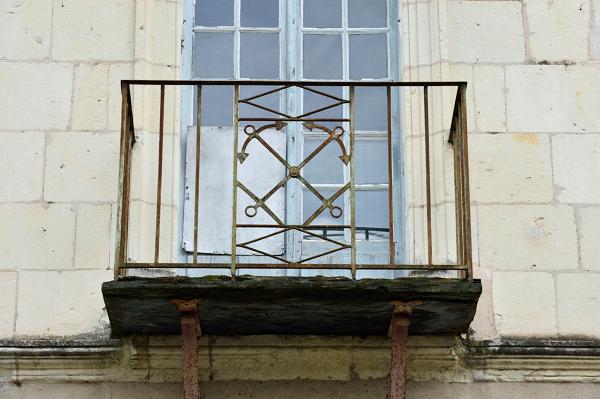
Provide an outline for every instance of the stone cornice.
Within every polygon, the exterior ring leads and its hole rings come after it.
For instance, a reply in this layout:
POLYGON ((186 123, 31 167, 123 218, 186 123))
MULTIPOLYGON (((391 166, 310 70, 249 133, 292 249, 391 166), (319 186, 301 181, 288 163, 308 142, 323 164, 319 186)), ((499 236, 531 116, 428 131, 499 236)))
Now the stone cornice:
MULTIPOLYGON (((202 380, 290 380, 294 379, 347 381, 351 380, 384 378, 388 374, 389 344, 385 338, 271 336, 251 336, 247 337, 204 337, 200 338, 199 371, 202 380)), ((535 340, 511 339, 495 342, 469 342, 453 337, 412 337, 409 341, 408 363, 408 378, 414 381, 438 380, 448 382, 509 381, 600 382, 600 344, 595 340, 535 340)), ((137 337, 126 340, 102 340, 88 341, 66 340, 8 341, 0 342, 0 381, 17 383, 35 381, 67 382, 78 381, 129 381, 176 382, 181 380, 179 337, 137 337)))

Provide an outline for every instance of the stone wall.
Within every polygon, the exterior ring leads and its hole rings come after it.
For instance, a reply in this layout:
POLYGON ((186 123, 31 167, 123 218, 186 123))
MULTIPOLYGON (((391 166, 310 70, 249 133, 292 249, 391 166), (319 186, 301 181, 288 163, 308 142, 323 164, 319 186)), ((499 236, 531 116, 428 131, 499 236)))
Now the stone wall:
POLYGON ((477 276, 484 280, 484 293, 473 327, 476 339, 491 339, 508 336, 567 337, 577 336, 600 337, 600 301, 595 293, 600 282, 597 254, 600 240, 592 231, 600 231, 600 172, 600 92, 596 89, 600 78, 600 56, 597 50, 600 40, 598 33, 600 1, 548 1, 536 0, 502 1, 452 1, 447 2, 450 77, 469 81, 471 108, 469 115, 470 139, 471 198, 477 217, 477 276))
MULTIPOLYGON (((401 45, 403 80, 467 80, 475 273, 485 286, 469 339, 477 345, 483 340, 497 344, 510 337, 569 340, 569 348, 577 347, 579 339, 600 340, 600 303, 597 292, 600 282, 600 90, 600 0, 404 0, 401 15, 403 36, 401 45)), ((108 326, 99 284, 113 276, 121 95, 119 81, 126 78, 177 78, 179 74, 181 0, 4 0, 0 5, 0 262, 0 337, 3 341, 0 361, 2 381, 27 381, 14 376, 26 369, 35 375, 37 363, 54 359, 51 351, 33 355, 34 362, 24 363, 16 353, 28 353, 26 337, 44 338, 47 346, 59 336, 76 336, 80 339, 106 337, 108 326)), ((134 101, 139 119, 135 159, 139 166, 156 154, 157 92, 134 90, 134 101)), ((145 235, 153 226, 151 213, 156 188, 151 184, 134 187, 132 212, 145 215, 131 230, 140 246, 131 248, 130 256, 136 259, 153 245, 145 235)), ((432 109, 442 117, 435 127, 434 164, 438 171, 449 165, 451 148, 445 141, 448 101, 454 94, 433 93, 432 109)), ((420 92, 407 93, 404 122, 408 132, 404 148, 422 148, 422 133, 417 123, 422 113, 420 92)), ((590 371, 590 358, 583 357, 561 363, 559 371, 546 364, 549 379, 598 381, 599 376, 590 371)), ((446 183, 437 186, 439 223, 435 237, 452 238, 452 208, 447 201, 446 183)), ((538 370, 541 363, 525 363, 526 355, 511 367, 511 378, 501 372, 467 380, 527 379, 528 373, 516 366, 538 370)), ((501 397, 498 386, 459 387, 442 385, 449 393, 501 397)), ((179 202, 177 173, 167 178, 165 214, 175 214, 179 202)), ((169 163, 179 160, 177 140, 178 118, 174 116, 167 121, 169 163)), ((543 397, 549 388, 536 386, 528 390, 512 386, 507 389, 525 397, 533 390, 543 397)), ((116 369, 99 365, 96 380, 113 379, 116 369)), ((484 357, 472 370, 507 366, 484 357)), ((279 352, 265 344, 254 350, 267 360, 279 352)), ((452 246, 435 248, 436 256, 452 259, 452 246)), ((465 381, 440 366, 446 373, 427 378, 465 381)), ((71 363, 74 369, 89 360, 89 353, 85 351, 71 363)), ((406 170, 421 170, 422 159, 413 156, 406 170)), ((167 93, 168 108, 178 109, 177 93, 167 93)), ((8 397, 36 397, 31 393, 11 389, 8 397)), ((176 220, 171 216, 163 230, 173 232, 176 220)), ((106 384, 95 388, 104 396, 113 391, 106 384)), ((410 363, 414 373, 432 366, 410 363)), ((436 385, 420 385, 428 392, 440 392, 436 385)), ((588 397, 590 386, 580 386, 581 397, 588 397)), ((410 256, 422 260, 422 247, 410 256)), ((71 386, 61 391, 68 396, 69 389, 93 389, 71 386)), ((135 374, 130 380, 142 381, 147 377, 135 374)), ((31 385, 31 392, 51 388, 31 385)), ((214 383, 206 387, 211 392, 221 385, 214 383)), ((417 213, 423 194, 413 205, 417 213)), ((141 171, 153 176, 154 169, 141 171)), ((422 221, 422 213, 411 220, 422 221)), ((320 374, 310 378, 328 379, 320 374)))
MULTIPOLYGON (((178 73, 180 10, 177 2, 164 0, 109 0, 100 2, 72 0, 9 0, 0 5, 0 97, 0 221, 0 238, 2 249, 0 260, 0 337, 72 335, 105 331, 107 321, 99 288, 101 282, 111 279, 114 256, 121 105, 120 80, 135 78, 176 78, 178 73)), ((140 137, 137 151, 143 154, 157 132, 145 127, 151 122, 138 125, 140 137)), ((134 102, 142 107, 137 112, 156 113, 151 100, 144 101, 144 92, 136 91, 134 102)), ((134 207, 147 199, 140 195, 134 198, 134 207)), ((171 132, 177 120, 166 125, 171 132)))

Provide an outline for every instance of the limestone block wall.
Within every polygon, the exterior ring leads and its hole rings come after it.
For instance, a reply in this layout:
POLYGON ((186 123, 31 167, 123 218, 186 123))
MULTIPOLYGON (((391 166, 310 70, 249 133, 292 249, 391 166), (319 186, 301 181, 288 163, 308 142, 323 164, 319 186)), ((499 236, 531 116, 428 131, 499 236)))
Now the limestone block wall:
POLYGON ((584 336, 598 338, 600 334, 600 303, 597 295, 600 279, 598 263, 600 196, 600 121, 598 117, 600 109, 600 58, 599 47, 600 1, 485 0, 481 1, 449 0, 447 4, 448 26, 448 62, 451 78, 469 81, 469 98, 471 197, 477 218, 477 276, 484 280, 484 292, 473 326, 473 336, 478 339, 514 336, 580 337, 584 336))
MULTIPOLYGON (((476 341, 523 337, 553 339, 600 339, 600 302, 597 294, 600 280, 600 117, 600 0, 403 0, 400 15, 403 35, 400 47, 403 80, 467 80, 470 141, 471 185, 475 270, 485 285, 470 337, 476 341)), ((4 0, 0 6, 0 339, 17 345, 27 337, 82 336, 86 339, 106 332, 107 322, 99 285, 113 276, 121 97, 119 80, 126 78, 178 78, 180 67, 181 0, 4 0)), ((148 164, 157 154, 158 89, 134 89, 137 135, 133 170, 145 178, 132 188, 132 244, 128 255, 137 261, 152 248, 156 168, 148 164)), ((452 185, 448 172, 452 166, 451 146, 446 142, 454 94, 432 90, 430 103, 432 118, 435 220, 435 259, 454 260, 452 185)), ((423 173, 423 151, 422 92, 415 90, 403 93, 405 172, 412 178, 407 188, 410 241, 423 243, 423 182, 416 179, 423 173)), ((174 257, 179 175, 167 168, 164 179, 164 259, 174 257)), ((166 119, 165 157, 169 166, 179 164, 179 112, 172 112, 166 119)), ((179 95, 167 90, 166 109, 179 110, 179 95)), ((421 243, 410 252, 411 261, 422 261, 425 249, 421 243)), ((518 371, 521 358, 507 378, 526 380, 527 373, 518 371)), ((275 353, 268 343, 255 350, 267 358, 275 353)), ((96 379, 108 378, 110 365, 94 373, 96 379)), ((599 378, 585 369, 583 378, 599 378)), ((497 359, 496 368, 504 370, 505 363, 497 359)), ((444 380, 462 379, 448 373, 444 380)), ((8 361, 11 374, 18 368, 8 361)), ((469 367, 484 368, 483 361, 469 367)), ((353 378, 352 366, 344 371, 353 378)))
MULTIPOLYGON (((177 2, 164 0, 8 0, 0 3, 0 143, 0 338, 97 334, 106 330, 107 324, 100 288, 100 282, 111 279, 114 254, 121 103, 120 80, 134 78, 176 78, 178 72, 180 12, 177 2)), ((136 151, 143 155, 154 143, 157 130, 150 130, 150 121, 142 120, 137 129, 140 133, 136 151)), ((144 92, 136 91, 133 103, 151 116, 158 114, 151 99, 144 101, 144 92)), ((152 199, 136 192, 133 198, 136 204, 151 203, 152 199)), ((177 121, 167 121, 166 127, 171 133, 177 121)), ((165 192, 173 184, 167 173, 165 192)), ((170 96, 166 106, 173 108, 174 96, 170 96)), ((143 227, 131 226, 139 232, 143 227)))

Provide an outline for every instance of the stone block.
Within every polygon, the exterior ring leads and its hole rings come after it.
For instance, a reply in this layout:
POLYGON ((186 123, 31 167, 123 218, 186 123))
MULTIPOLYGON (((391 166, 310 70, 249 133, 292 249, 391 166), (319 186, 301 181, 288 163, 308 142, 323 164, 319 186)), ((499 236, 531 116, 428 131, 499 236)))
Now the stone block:
POLYGON ((590 36, 590 55, 592 59, 596 60, 600 60, 600 0, 592 0, 592 18, 590 36))
MULTIPOLYGON (((130 207, 129 230, 129 243, 127 247, 127 259, 133 262, 152 262, 154 259, 156 216, 156 205, 146 203, 139 201, 132 201, 130 207)), ((174 262, 178 253, 180 248, 177 244, 177 238, 179 233, 178 218, 178 208, 173 206, 163 205, 161 208, 161 214, 159 242, 159 261, 164 262, 174 262)))
POLYGON ((525 66, 506 66, 507 103, 507 121, 508 131, 521 132, 557 132, 561 133, 600 132, 600 120, 597 116, 600 105, 600 91, 596 89, 596 85, 600 78, 600 68, 589 66, 576 66, 568 67, 556 65, 529 65, 525 66))
POLYGON ((75 235, 75 213, 71 205, 61 204, 42 204, 6 203, 0 205, 0 239, 3 249, 0 258, 0 268, 17 269, 67 269, 72 267, 75 235))
POLYGON ((545 337, 552 336, 557 333, 556 320, 556 307, 554 281, 552 274, 537 272, 495 272, 492 279, 494 311, 497 331, 499 335, 508 337, 517 336, 540 336, 545 337))
POLYGON ((440 35, 439 30, 431 28, 439 25, 438 14, 438 10, 428 2, 404 2, 404 20, 408 21, 400 26, 403 28, 402 38, 407 38, 405 45, 407 50, 406 55, 405 65, 410 67, 419 66, 430 65, 441 61, 440 35))
POLYGON ((506 101, 504 71, 504 67, 475 65, 474 68, 474 91, 476 114, 471 116, 476 119, 476 124, 478 131, 487 132, 499 132, 506 131, 506 111, 505 113, 506 101))
POLYGON ((100 64, 86 65, 88 64, 81 64, 75 68, 74 77, 74 89, 72 123, 72 128, 76 130, 97 130, 105 128, 107 123, 108 81, 108 65, 100 64))
POLYGON ((135 28, 135 2, 130 0, 105 0, 101 2, 90 0, 54 0, 53 30, 52 55, 56 60, 105 60, 122 61, 133 60, 134 34, 135 28))
POLYGON ((0 134, 0 188, 0 201, 30 201, 39 200, 42 196, 45 141, 45 136, 43 132, 25 133, 17 133, 7 132, 0 134))
POLYGON ((600 207, 594 207, 590 208, 581 208, 577 210, 578 228, 580 243, 580 254, 581 266, 586 270, 600 271, 600 207))
POLYGON ((101 282, 112 279, 112 271, 89 271, 28 271, 20 273, 19 277, 18 298, 19 309, 16 325, 16 334, 41 336, 56 335, 74 335, 93 332, 102 329, 101 320, 103 321, 104 305, 101 290, 101 282))
POLYGON ((48 17, 52 14, 52 0, 7 0, 0 3, 0 37, 5 38, 0 43, 0 59, 23 60, 42 59, 49 56, 50 52, 52 18, 48 17))
MULTIPOLYGON (((157 200, 157 189, 159 146, 160 141, 159 134, 155 134, 146 132, 139 132, 137 135, 137 140, 132 153, 132 172, 131 177, 132 181, 131 194, 132 199, 140 200, 156 204, 157 200)), ((161 204, 176 204, 179 198, 178 187, 179 178, 178 174, 179 170, 179 137, 165 134, 163 138, 162 194, 161 199, 161 204)))
POLYGON ((108 130, 120 130, 121 126, 121 107, 122 103, 121 88, 121 79, 132 79, 134 76, 134 65, 131 63, 110 64, 109 71, 108 107, 108 130))
POLYGON ((482 279, 482 292, 478 302, 475 316, 470 326, 472 333, 472 338, 476 340, 493 340, 497 335, 494 318, 492 292, 492 281, 490 280, 491 272, 487 271, 483 272, 478 267, 475 276, 482 279))
POLYGON ((520 202, 550 202, 553 197, 552 166, 551 161, 550 141, 548 135, 532 134, 506 134, 486 135, 476 134, 469 138, 471 200, 477 202, 509 203, 520 202))
POLYGON ((585 336, 593 338, 600 338, 600 330, 599 326, 600 314, 600 298, 598 291, 600 284, 600 274, 594 273, 570 273, 557 275, 557 301, 558 305, 557 312, 559 334, 566 336, 585 336))
POLYGON ((47 201, 115 201, 117 197, 119 142, 118 134, 70 133, 51 133, 48 137, 46 153, 45 188, 44 196, 47 201))
POLYGON ((12 271, 2 271, 0 274, 0 338, 11 338, 14 334, 14 325, 15 319, 16 299, 17 285, 18 277, 16 272, 12 271))
POLYGON ((114 243, 111 239, 111 205, 102 205, 80 204, 77 209, 77 222, 75 256, 75 268, 102 268, 107 269, 111 266, 109 262, 111 247, 114 243))
POLYGON ((69 122, 71 111, 71 101, 73 69, 72 65, 57 63, 34 64, 28 63, 5 63, 0 63, 0 92, 11 94, 0 96, 0 120, 2 120, 2 129, 13 130, 28 130, 65 129, 69 122))
MULTIPOLYGON (((476 121, 475 95, 474 92, 474 80, 473 65, 450 65, 450 80, 457 81, 467 81, 467 114, 468 128, 470 131, 477 130, 476 121)), ((452 112, 454 105, 455 94, 452 97, 451 107, 446 111, 448 114, 448 120, 451 120, 452 112)))
POLYGON ((480 264, 484 267, 490 267, 496 270, 550 270, 573 269, 578 268, 578 254, 574 212, 570 206, 555 205, 479 205, 478 210, 478 220, 480 264))
POLYGON ((516 1, 448 1, 448 29, 450 62, 459 62, 476 63, 480 62, 511 63, 523 62, 525 58, 525 43, 523 23, 521 9, 521 3, 516 1))
POLYGON ((177 64, 180 51, 181 29, 181 21, 177 10, 178 4, 174 2, 157 1, 145 1, 146 7, 145 25, 144 30, 136 30, 136 34, 142 34, 143 38, 138 38, 137 43, 143 41, 143 54, 140 54, 136 45, 136 58, 143 59, 154 64, 169 65, 173 65, 177 64))
POLYGON ((537 61, 582 61, 588 59, 590 8, 590 0, 572 1, 553 1, 525 0, 526 17, 528 22, 530 55, 537 61))
POLYGON ((571 203, 600 203, 600 174, 599 170, 600 160, 600 134, 584 134, 580 135, 560 135, 552 137, 552 147, 554 182, 557 192, 557 199, 562 202, 571 203))

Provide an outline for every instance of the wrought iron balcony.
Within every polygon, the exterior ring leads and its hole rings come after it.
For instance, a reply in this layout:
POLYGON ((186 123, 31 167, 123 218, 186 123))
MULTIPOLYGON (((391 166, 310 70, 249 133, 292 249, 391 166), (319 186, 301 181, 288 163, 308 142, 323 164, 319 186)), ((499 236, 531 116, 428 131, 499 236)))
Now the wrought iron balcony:
POLYGON ((473 318, 482 286, 472 275, 465 82, 392 83, 386 82, 178 81, 123 81, 123 101, 115 281, 104 283, 102 289, 114 336, 182 333, 185 398, 198 398, 197 359, 198 334, 242 335, 253 334, 390 335, 392 343, 389 398, 404 398, 404 371, 407 333, 434 334, 465 332, 473 318), (140 271, 174 269, 170 277, 139 277, 140 271), (231 276, 213 276, 225 268, 231 276), (370 90, 378 95, 365 95, 370 90))
POLYGON ((264 270, 347 270, 353 279, 368 270, 454 271, 448 276, 472 279, 466 108, 466 82, 400 82, 168 81, 122 81, 122 119, 119 199, 115 277, 125 277, 131 269, 229 269, 232 276, 264 270), (146 132, 158 141, 156 148, 148 147, 135 165, 136 136, 146 132), (154 214, 143 223, 132 216, 132 203, 144 204, 154 214), (379 151, 361 154, 360 146, 370 142, 378 144, 379 151), (214 120, 214 113, 231 116, 221 127, 214 120), (173 194, 178 179, 186 181, 179 198, 173 194), (377 169, 379 176, 371 182, 363 176, 375 173, 368 168, 377 169), (337 174, 335 182, 325 181, 320 176, 337 174), (192 122, 176 123, 184 112, 192 122), (377 130, 370 129, 365 120, 376 120, 377 130), (221 106, 224 91, 230 96, 229 104, 221 106), (381 100, 365 94, 369 90, 381 94, 381 100), (137 186, 146 194, 131 194, 137 186), (446 152, 446 158, 440 161, 439 153, 446 152), (210 98, 218 92, 221 99, 210 98), (134 90, 144 94, 132 96, 134 90))

